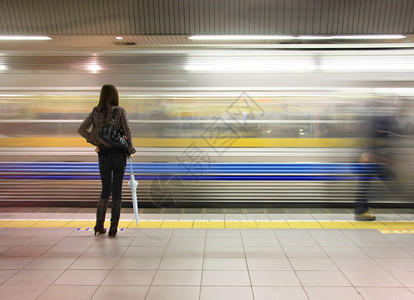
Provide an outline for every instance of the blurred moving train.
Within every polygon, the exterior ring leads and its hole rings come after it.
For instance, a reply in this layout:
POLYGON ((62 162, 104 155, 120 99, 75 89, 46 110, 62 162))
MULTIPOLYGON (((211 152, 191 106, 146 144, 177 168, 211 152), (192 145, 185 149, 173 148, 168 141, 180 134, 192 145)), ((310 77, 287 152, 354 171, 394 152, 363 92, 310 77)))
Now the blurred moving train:
MULTIPOLYGON (((171 50, 121 54, 109 53, 66 55, 51 53, 40 56, 17 55, 3 56, 1 62, 8 65, 0 73, 0 201, 53 201, 80 202, 95 201, 99 195, 100 184, 96 153, 77 133, 77 127, 98 102, 100 85, 110 82, 119 88, 120 104, 127 110, 137 152, 134 158, 134 168, 139 181, 138 201, 152 205, 226 204, 253 205, 288 203, 353 204, 357 179, 362 173, 371 176, 370 168, 361 168, 358 159, 367 143, 366 119, 376 115, 388 115, 396 120, 392 151, 395 161, 393 167, 398 173, 402 188, 397 194, 387 192, 383 183, 377 182, 371 186, 371 203, 412 203, 413 181, 414 90, 412 86, 414 75, 414 53, 409 50, 332 51, 221 51, 211 52, 171 50)), ((124 201, 130 201, 130 194, 125 182, 124 201)))

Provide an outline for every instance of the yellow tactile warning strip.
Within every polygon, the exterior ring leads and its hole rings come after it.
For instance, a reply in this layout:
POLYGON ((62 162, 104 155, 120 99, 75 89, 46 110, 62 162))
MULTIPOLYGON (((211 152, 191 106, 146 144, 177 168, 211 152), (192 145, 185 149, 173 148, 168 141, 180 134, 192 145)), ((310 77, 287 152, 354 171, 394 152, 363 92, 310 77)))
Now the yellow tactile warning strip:
MULTIPOLYGON (((222 220, 140 220, 138 226, 134 220, 121 220, 119 224, 119 228, 158 228, 177 229, 182 228, 195 229, 199 228, 216 229, 282 229, 290 228, 297 229, 376 229, 386 233, 414 233, 414 222, 404 221, 388 221, 362 222, 343 220, 328 221, 326 220, 315 220, 311 221, 305 220, 274 220, 269 221, 261 220, 230 220, 226 221, 222 220)), ((69 219, 65 220, 61 219, 57 220, 47 219, 13 219, 9 220, 0 220, 0 227, 17 227, 60 228, 92 228, 95 224, 95 220, 75 220, 69 219)), ((107 221, 104 226, 109 227, 109 221, 107 221)))

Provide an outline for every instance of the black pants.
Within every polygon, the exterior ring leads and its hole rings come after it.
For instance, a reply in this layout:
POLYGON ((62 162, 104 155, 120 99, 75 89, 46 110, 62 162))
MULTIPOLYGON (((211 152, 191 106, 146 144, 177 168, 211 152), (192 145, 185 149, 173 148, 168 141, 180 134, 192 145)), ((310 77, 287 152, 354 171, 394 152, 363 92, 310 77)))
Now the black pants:
POLYGON ((374 174, 362 174, 359 176, 356 197, 354 214, 362 214, 368 211, 369 207, 368 206, 368 190, 370 186, 370 182, 376 178, 376 177, 383 181, 391 191, 397 189, 392 185, 392 181, 396 181, 396 176, 387 165, 383 164, 379 164, 375 169, 374 174))
POLYGON ((122 187, 123 179, 125 171, 126 163, 126 155, 124 152, 116 151, 109 151, 105 150, 98 153, 99 157, 99 166, 101 179, 102 183, 102 187, 101 198, 108 199, 112 195, 112 201, 122 201, 122 187))

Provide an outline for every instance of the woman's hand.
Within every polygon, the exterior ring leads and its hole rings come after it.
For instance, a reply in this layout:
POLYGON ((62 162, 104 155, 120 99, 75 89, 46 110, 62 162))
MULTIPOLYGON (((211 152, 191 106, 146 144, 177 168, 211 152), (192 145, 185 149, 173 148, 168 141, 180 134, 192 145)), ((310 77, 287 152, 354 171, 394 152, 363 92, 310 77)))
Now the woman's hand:
POLYGON ((95 149, 96 154, 97 152, 98 154, 100 150, 97 146, 95 149))

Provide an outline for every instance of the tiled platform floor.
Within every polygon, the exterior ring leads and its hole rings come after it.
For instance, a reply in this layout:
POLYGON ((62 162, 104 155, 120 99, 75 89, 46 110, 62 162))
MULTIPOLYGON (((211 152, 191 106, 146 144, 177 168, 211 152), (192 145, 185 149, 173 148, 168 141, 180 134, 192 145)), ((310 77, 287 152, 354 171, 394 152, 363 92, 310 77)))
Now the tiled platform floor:
MULTIPOLYGON (((221 229, 127 228, 121 231, 115 239, 109 239, 107 235, 93 236, 93 232, 82 228, 1 227, 0 232, 0 299, 181 299, 235 299, 239 300, 250 299, 336 299, 414 299, 414 234, 383 233, 375 229, 221 229)), ((250 220, 290 220, 297 221, 352 220, 351 210, 337 210, 307 209, 291 211, 245 210, 238 211, 216 210, 144 210, 140 212, 143 220, 250 220)), ((94 209, 60 208, 0 208, 0 218, 7 221, 18 219, 48 220, 55 219, 94 219, 94 209)), ((395 210, 373 210, 381 222, 395 221, 412 222, 414 213, 411 209, 395 210)), ((131 221, 133 217, 132 210, 123 208, 122 219, 131 221)))

